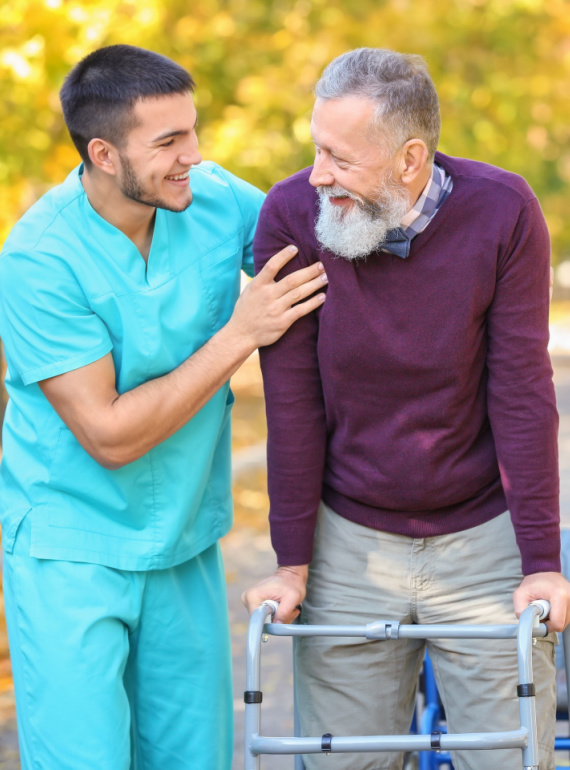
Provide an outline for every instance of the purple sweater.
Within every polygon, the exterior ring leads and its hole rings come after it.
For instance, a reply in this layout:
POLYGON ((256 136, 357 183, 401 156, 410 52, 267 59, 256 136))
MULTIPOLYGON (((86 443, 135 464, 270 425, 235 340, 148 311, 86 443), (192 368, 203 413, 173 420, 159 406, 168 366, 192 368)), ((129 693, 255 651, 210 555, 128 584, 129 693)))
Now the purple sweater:
POLYGON ((300 249, 283 274, 321 259, 330 280, 324 307, 295 323, 277 343, 261 350, 268 423, 268 466, 272 541, 280 565, 309 564, 320 497, 342 517, 372 528, 419 538, 460 531, 479 525, 510 509, 525 573, 560 570, 557 416, 548 347, 549 236, 537 199, 523 178, 489 165, 437 154, 437 162, 453 177, 453 191, 428 227, 413 240, 408 260, 378 251, 365 260, 349 261, 317 246, 314 231, 318 195, 308 182, 309 168, 274 186, 263 205, 254 245, 256 270, 285 245, 293 242, 300 249))

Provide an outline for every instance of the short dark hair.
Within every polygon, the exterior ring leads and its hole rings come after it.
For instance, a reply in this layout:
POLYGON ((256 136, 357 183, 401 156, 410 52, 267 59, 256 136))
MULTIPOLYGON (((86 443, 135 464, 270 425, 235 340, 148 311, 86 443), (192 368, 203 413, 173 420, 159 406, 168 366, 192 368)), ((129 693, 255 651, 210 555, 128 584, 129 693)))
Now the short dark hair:
POLYGON ((385 49, 359 48, 340 55, 329 64, 315 87, 316 96, 324 100, 337 99, 348 96, 356 96, 368 99, 375 105, 372 128, 390 147, 392 153, 409 139, 418 138, 424 141, 428 149, 430 161, 434 156, 440 135, 440 114, 437 93, 424 60, 419 56, 400 53, 385 49))
POLYGON ((94 137, 104 139, 119 147, 124 146, 129 132, 135 127, 134 107, 137 100, 166 95, 190 93, 194 92, 195 83, 190 74, 178 64, 164 56, 142 48, 122 44, 101 48, 91 53, 78 63, 67 76, 60 92, 60 97, 65 121, 73 141, 84 163, 89 167, 88 144, 94 137))

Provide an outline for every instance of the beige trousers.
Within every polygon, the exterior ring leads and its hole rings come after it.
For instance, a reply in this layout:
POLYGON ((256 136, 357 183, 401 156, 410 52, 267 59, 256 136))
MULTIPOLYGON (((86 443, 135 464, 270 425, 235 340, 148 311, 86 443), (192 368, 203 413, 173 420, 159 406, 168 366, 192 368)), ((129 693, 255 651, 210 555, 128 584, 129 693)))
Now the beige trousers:
MULTIPOLYGON (((456 534, 418 539, 376 531, 346 520, 321 503, 312 564, 300 622, 312 624, 364 624, 375 619, 394 619, 404 623, 516 623, 511 596, 521 580, 520 556, 508 511, 487 523, 456 534)), ((303 735, 354 735, 405 734, 409 731, 424 648, 422 640, 372 641, 347 638, 296 638, 295 661, 298 703, 303 735)), ((449 732, 478 732, 511 730, 519 727, 515 640, 483 640, 441 639, 427 642, 439 689, 446 710, 449 732)), ((533 654, 541 770, 554 770, 555 676, 553 635, 537 641, 533 654)), ((400 770, 403 760, 402 754, 382 753, 307 755, 304 759, 307 770, 400 770)), ((516 749, 504 751, 459 751, 453 757, 456 770, 522 770, 522 751, 516 749)))

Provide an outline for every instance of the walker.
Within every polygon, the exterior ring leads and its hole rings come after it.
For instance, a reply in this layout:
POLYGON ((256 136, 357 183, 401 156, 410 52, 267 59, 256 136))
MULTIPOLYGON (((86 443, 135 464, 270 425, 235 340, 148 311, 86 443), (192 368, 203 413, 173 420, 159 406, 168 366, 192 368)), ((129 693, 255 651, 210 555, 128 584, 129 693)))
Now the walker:
MULTIPOLYGON (((523 611, 517 624, 491 625, 460 625, 450 624, 428 625, 404 624, 391 620, 374 620, 364 625, 321 625, 275 624, 266 620, 274 615, 278 607, 277 601, 264 601, 251 615, 247 636, 245 710, 245 770, 260 770, 262 755, 295 755, 295 770, 305 770, 301 754, 398 751, 410 752, 466 749, 473 750, 521 748, 523 770, 539 770, 535 700, 532 667, 532 653, 533 638, 547 636, 547 626, 539 621, 547 619, 550 609, 549 602, 542 600, 534 601, 523 611), (357 736, 334 736, 329 733, 313 737, 268 737, 260 734, 262 694, 260 680, 261 642, 271 636, 314 636, 359 637, 389 644, 408 638, 422 639, 449 638, 494 639, 516 638, 518 661, 518 693, 520 713, 520 727, 514 730, 499 732, 445 734, 437 730, 427 734, 357 736)), ((570 652, 570 636, 564 631, 564 647, 570 652)), ((299 731, 295 712, 295 734, 299 731)))

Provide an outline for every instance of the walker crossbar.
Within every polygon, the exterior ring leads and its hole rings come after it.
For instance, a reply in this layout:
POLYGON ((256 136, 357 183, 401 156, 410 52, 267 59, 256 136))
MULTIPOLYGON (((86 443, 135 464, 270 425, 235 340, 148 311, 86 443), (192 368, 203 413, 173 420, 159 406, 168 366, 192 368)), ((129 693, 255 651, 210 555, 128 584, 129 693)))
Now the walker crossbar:
MULTIPOLYGON (((517 638, 518 626, 514 624, 494 625, 476 625, 460 626, 451 624, 431 625, 402 624, 392 621, 377 621, 363 626, 274 624, 268 622, 264 627, 264 633, 274 636, 315 636, 338 637, 363 637, 370 640, 385 640, 409 638, 420 639, 449 638, 492 639, 517 638)), ((541 630, 541 626, 537 626, 533 631, 533 636, 538 637, 546 636, 541 630)))
MULTIPOLYGON (((432 751, 432 735, 407 735, 375 736, 332 736, 330 753, 384 751, 432 751)), ((451 735, 441 734, 439 748, 443 750, 456 749, 491 749, 524 748, 528 742, 527 729, 521 728, 510 732, 458 734, 451 735)), ((295 738, 285 737, 267 737, 257 736, 252 739, 250 746, 253 753, 260 754, 305 754, 322 752, 322 737, 295 738)))
POLYGON ((547 602, 541 601, 531 604, 522 614, 518 624, 502 625, 424 625, 404 624, 390 620, 379 620, 360 626, 277 624, 265 623, 267 616, 275 614, 278 604, 268 600, 252 613, 248 630, 247 645, 245 711, 245 770, 260 770, 261 754, 296 755, 314 753, 328 753, 472 749, 479 750, 518 748, 522 750, 522 769, 527 770, 538 770, 538 747, 536 733, 536 715, 532 666, 532 651, 533 637, 547 636, 548 628, 538 620, 548 616, 549 606, 547 602), (518 655, 520 728, 512 731, 460 734, 406 735, 376 736, 332 736, 328 734, 316 737, 270 737, 260 735, 262 693, 260 683, 261 641, 265 635, 282 636, 320 636, 359 637, 373 640, 390 642, 406 638, 432 639, 437 638, 480 638, 495 639, 516 638, 518 655))

